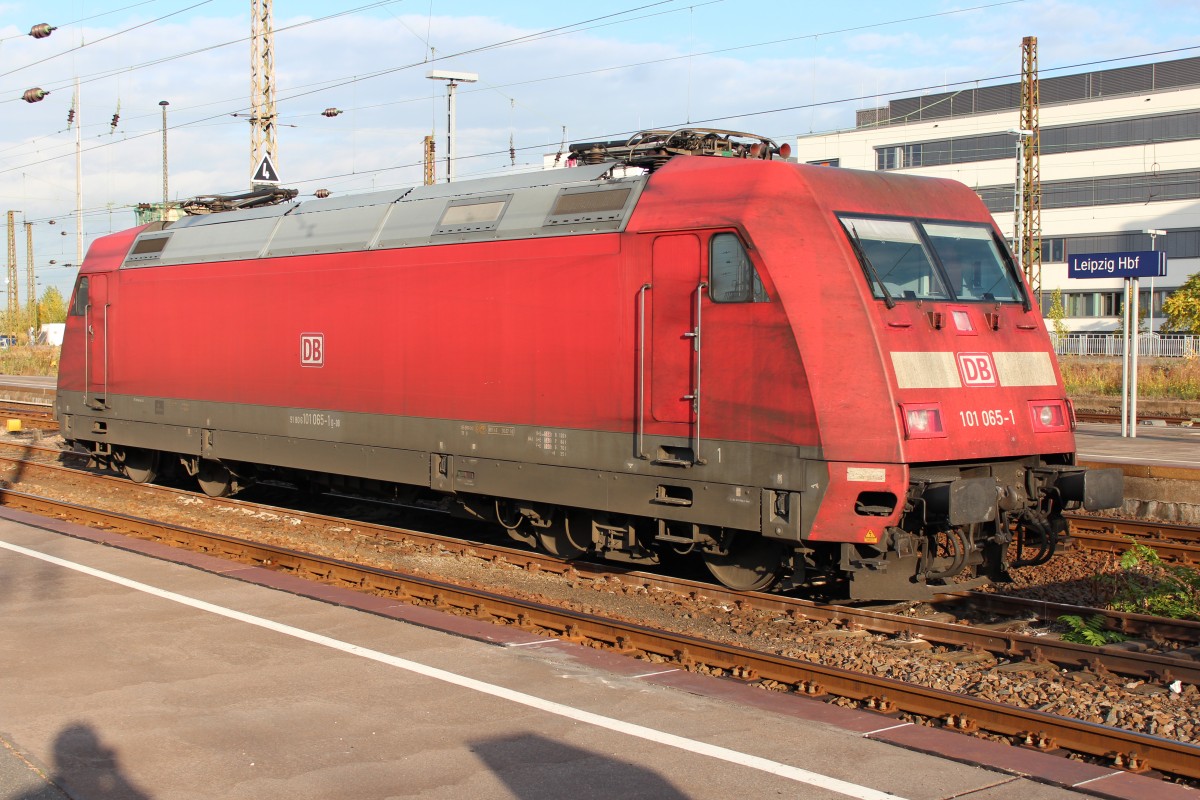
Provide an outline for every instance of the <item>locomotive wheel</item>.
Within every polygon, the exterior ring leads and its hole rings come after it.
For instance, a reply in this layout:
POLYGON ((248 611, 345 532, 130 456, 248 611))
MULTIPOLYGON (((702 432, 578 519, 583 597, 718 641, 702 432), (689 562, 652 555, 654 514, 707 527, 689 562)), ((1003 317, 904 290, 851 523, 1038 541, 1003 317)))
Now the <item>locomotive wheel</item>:
POLYGON ((231 493, 233 482, 233 476, 227 467, 219 461, 204 459, 200 461, 196 477, 202 491, 210 497, 225 497, 231 493))
POLYGON ((561 511, 556 513, 552 524, 545 528, 536 528, 536 535, 543 549, 551 555, 568 560, 577 558, 587 553, 590 543, 591 520, 587 515, 581 514, 570 515, 561 511), (584 537, 585 530, 588 535, 584 537))
POLYGON ((140 484, 153 482, 157 478, 159 469, 159 453, 155 450, 148 450, 137 448, 126 448, 123 453, 122 464, 122 471, 125 476, 132 481, 140 484))
POLYGON ((705 563, 711 574, 724 586, 737 591, 762 591, 774 584, 782 570, 785 550, 782 544, 776 541, 757 536, 743 536, 736 538, 726 554, 712 553, 702 553, 705 563))

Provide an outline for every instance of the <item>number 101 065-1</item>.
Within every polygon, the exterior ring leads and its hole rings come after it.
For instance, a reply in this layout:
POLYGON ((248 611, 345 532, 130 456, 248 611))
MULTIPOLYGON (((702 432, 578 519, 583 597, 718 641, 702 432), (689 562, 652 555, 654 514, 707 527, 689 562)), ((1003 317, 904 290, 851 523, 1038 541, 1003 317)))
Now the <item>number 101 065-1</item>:
POLYGON ((965 427, 991 427, 1015 424, 1015 417, 1011 409, 1006 410, 998 409, 984 409, 979 411, 973 410, 967 410, 959 411, 961 425, 965 427))

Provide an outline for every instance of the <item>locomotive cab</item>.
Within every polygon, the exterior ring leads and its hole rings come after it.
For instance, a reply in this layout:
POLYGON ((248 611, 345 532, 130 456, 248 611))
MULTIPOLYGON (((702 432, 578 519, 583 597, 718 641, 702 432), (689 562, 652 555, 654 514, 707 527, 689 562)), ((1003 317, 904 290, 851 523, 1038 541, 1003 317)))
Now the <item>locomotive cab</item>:
POLYGON ((1066 538, 1065 510, 1112 508, 1123 502, 1121 470, 1089 470, 1074 466, 1074 413, 1062 389, 1052 351, 1048 350, 1026 286, 1019 277, 1009 252, 990 223, 881 215, 839 214, 838 218, 869 288, 885 354, 891 362, 904 458, 909 466, 909 486, 895 509, 898 524, 887 527, 885 541, 843 553, 842 566, 851 576, 851 596, 867 598, 897 594, 913 579, 929 588, 957 581, 956 588, 1009 579, 1009 569, 1046 563, 1066 538), (963 583, 961 576, 978 574, 974 581, 963 583))

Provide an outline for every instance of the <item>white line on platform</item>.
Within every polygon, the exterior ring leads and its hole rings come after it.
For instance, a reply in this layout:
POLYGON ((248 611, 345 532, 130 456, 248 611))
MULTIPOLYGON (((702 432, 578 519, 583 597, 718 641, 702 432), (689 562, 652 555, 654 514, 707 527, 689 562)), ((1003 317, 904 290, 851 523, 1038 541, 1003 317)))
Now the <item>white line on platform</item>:
POLYGON ((632 678, 637 679, 641 679, 655 676, 677 672, 680 670, 677 668, 665 670, 642 674, 633 675, 632 678))
POLYGON ((594 713, 339 640, 299 628, 231 609, 139 582, 0 540, 0 548, 34 558, 193 608, 402 669, 423 676, 506 700, 579 722, 776 775, 860 800, 904 800, 901 797, 768 759, 594 713))
POLYGON ((1118 777, 1122 774, 1120 770, 1115 771, 1073 784, 1073 787, 1082 787, 1092 783, 1114 777, 1118 777))
POLYGON ((1166 460, 1161 457, 1134 457, 1121 454, 1091 453, 1077 452, 1077 460, 1094 460, 1109 459, 1115 462, 1151 462, 1161 464, 1168 467, 1182 465, 1200 464, 1200 460, 1172 459, 1166 460))

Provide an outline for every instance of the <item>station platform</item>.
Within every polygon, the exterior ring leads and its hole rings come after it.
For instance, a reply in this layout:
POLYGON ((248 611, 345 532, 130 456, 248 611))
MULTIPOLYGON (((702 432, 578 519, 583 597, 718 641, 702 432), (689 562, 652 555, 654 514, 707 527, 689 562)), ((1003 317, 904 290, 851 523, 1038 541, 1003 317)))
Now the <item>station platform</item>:
POLYGON ((26 403, 39 403, 53 405, 57 383, 57 376, 26 376, 0 375, 0 402, 6 401, 26 403))
POLYGON ((335 588, 0 508, 0 629, 5 667, 0 672, 0 797, 4 800, 230 799, 425 798, 678 798, 785 797, 937 800, 969 796, 977 800, 1064 800, 1083 788, 1093 797, 1199 798, 1200 793, 1132 775, 684 671, 335 588))
POLYGON ((1117 461, 1135 464, 1171 466, 1192 470, 1200 469, 1200 427, 1136 425, 1136 437, 1122 437, 1120 425, 1107 423, 1080 423, 1076 435, 1078 461, 1117 461))

